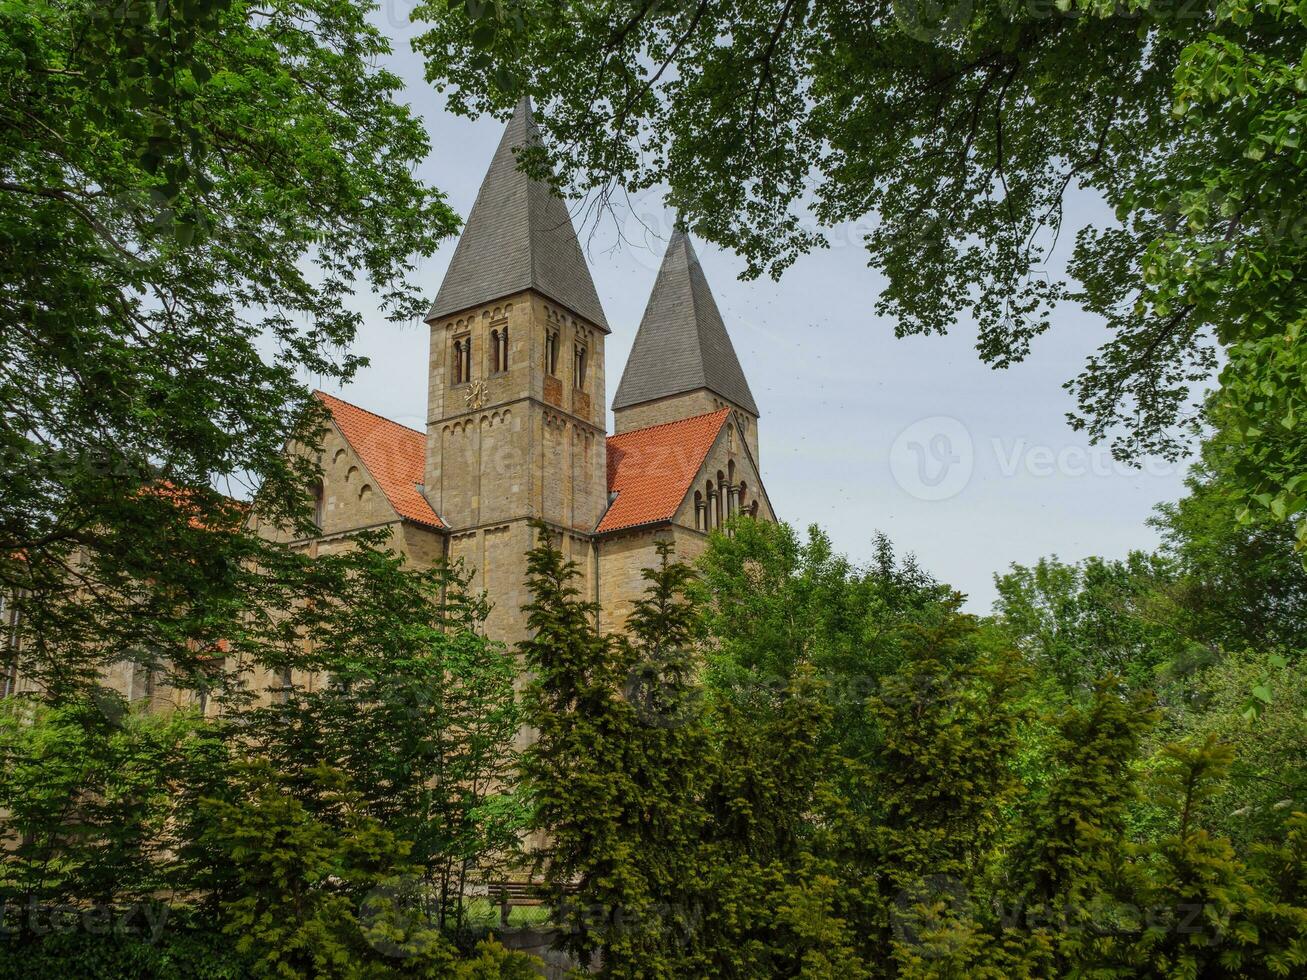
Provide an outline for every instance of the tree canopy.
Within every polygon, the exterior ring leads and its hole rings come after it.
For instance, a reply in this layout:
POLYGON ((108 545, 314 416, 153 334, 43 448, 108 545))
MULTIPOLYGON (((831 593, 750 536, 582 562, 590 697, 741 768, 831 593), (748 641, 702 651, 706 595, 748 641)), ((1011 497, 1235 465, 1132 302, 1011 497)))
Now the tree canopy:
POLYGON ((976 321, 979 357, 998 369, 1025 359, 1064 299, 1104 317, 1112 335, 1067 385, 1076 401, 1069 420, 1128 460, 1156 452, 1177 458, 1200 428, 1195 389, 1220 374, 1220 399, 1244 458, 1237 485, 1250 512, 1283 521, 1305 508, 1303 291, 1306 171, 1303 153, 1304 7, 1294 0, 1228 0, 1207 6, 1170 0, 1094 0, 813 3, 802 0, 646 0, 560 5, 544 0, 463 5, 432 1, 414 9, 427 30, 415 43, 456 112, 504 109, 525 92, 535 99, 548 141, 547 160, 565 189, 604 198, 661 185, 685 226, 744 257, 748 275, 779 274, 798 254, 823 245, 833 226, 874 214, 865 242, 869 260, 889 281, 876 306, 900 335, 943 333, 965 316, 976 321), (1071 193, 1102 200, 1105 218, 1077 231, 1062 278, 1053 277, 1071 193))
POLYGON ((77 684, 79 665, 121 655, 127 643, 152 651, 182 678, 199 670, 195 654, 229 635, 235 608, 255 606, 277 579, 243 571, 267 551, 229 498, 256 496, 269 518, 306 529, 313 455, 285 453, 289 440, 315 445, 320 416, 308 410, 307 374, 344 381, 363 361, 348 349, 360 317, 346 302, 358 287, 375 292, 389 316, 406 320, 420 311, 422 293, 410 275, 414 254, 429 254, 458 224, 440 194, 412 174, 429 149, 421 123, 398 99, 399 79, 376 65, 389 46, 361 5, 335 0, 135 2, 113 5, 76 0, 9 4, 0 13, 0 265, 0 591, 20 596, 39 643, 29 643, 33 672, 64 687, 77 684))

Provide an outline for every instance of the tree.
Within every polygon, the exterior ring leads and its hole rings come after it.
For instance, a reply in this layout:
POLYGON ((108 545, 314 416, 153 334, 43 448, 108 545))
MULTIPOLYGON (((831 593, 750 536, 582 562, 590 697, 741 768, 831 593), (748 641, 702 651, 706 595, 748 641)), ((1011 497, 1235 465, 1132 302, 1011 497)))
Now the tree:
POLYGON ((701 909, 703 881, 702 839, 709 831, 703 799, 711 770, 711 744, 704 717, 699 611, 689 592, 695 576, 691 567, 675 559, 671 541, 657 541, 658 564, 641 572, 647 588, 629 613, 622 661, 629 666, 623 692, 626 702, 634 707, 637 722, 627 754, 630 781, 638 795, 630 802, 640 816, 631 825, 633 839, 629 842, 647 885, 650 899, 644 907, 628 910, 632 920, 620 942, 604 947, 604 971, 613 976, 685 976, 692 968, 689 955, 690 937, 701 909))
POLYGON ((400 557, 361 540, 351 551, 317 558, 314 571, 315 588, 305 594, 286 624, 302 641, 303 654, 288 663, 327 682, 285 692, 285 699, 242 714, 244 737, 256 752, 270 761, 291 792, 314 813, 317 760, 328 759, 347 778, 361 811, 402 840, 436 927, 456 931, 464 927, 464 895, 471 878, 492 878, 516 853, 523 815, 513 784, 520 717, 514 686, 519 673, 509 652, 479 632, 487 610, 484 599, 472 595, 462 568, 413 569, 400 557))
MULTIPOLYGON (((744 695, 751 713, 769 710, 767 694, 784 691, 800 669, 814 670, 835 714, 830 727, 838 733, 840 754, 851 759, 866 759, 875 749, 877 738, 865 708, 866 698, 904 662, 905 642, 918 627, 938 627, 956 614, 957 594, 917 565, 913 557, 899 558, 885 535, 875 537, 873 562, 859 568, 833 550, 829 537, 814 525, 803 541, 789 525, 744 520, 733 525, 731 535, 715 536, 700 560, 696 600, 702 616, 708 684, 724 700, 744 695)), ((870 790, 852 777, 841 790, 853 796, 870 790)))
POLYGON ((874 562, 861 569, 833 551, 829 536, 813 525, 803 542, 789 525, 742 519, 729 536, 717 536, 699 562, 699 585, 696 590, 710 654, 710 679, 724 690, 732 686, 783 685, 802 664, 812 666, 829 682, 836 701, 857 703, 869 691, 868 682, 898 665, 900 632, 914 623, 935 621, 951 603, 954 593, 919 567, 911 556, 900 561, 885 535, 876 536, 874 562))
POLYGON ((1245 848, 1256 842, 1268 844, 1281 840, 1288 811, 1307 796, 1307 764, 1303 750, 1307 725, 1307 664, 1300 659, 1291 662, 1281 655, 1247 651, 1232 653, 1194 677, 1195 697, 1172 710, 1166 735, 1202 742, 1211 737, 1234 751, 1227 776, 1218 783, 1212 807, 1211 826, 1245 848))
POLYGON ((1278 650, 1288 653, 1307 647, 1307 575, 1292 527, 1286 523, 1244 520, 1240 470, 1246 465, 1245 446, 1220 403, 1207 407, 1212 432, 1202 445, 1200 457, 1186 477, 1186 494, 1177 502, 1160 505, 1150 523, 1162 536, 1162 553, 1174 569, 1175 583, 1170 596, 1177 626, 1191 637, 1229 651, 1278 650))
POLYGON ((262 604, 284 606, 295 585, 267 573, 277 563, 260 539, 242 528, 247 514, 223 493, 257 496, 266 519, 310 532, 307 498, 313 455, 286 454, 288 441, 313 446, 323 417, 310 406, 303 375, 345 380, 362 361, 346 351, 360 319, 347 300, 360 285, 378 294, 389 317, 407 321, 423 309, 410 256, 431 253, 458 223, 439 195, 412 175, 428 148, 419 120, 397 100, 399 79, 375 66, 388 41, 368 22, 367 5, 327 0, 155 2, 34 2, 6 7, 0 41, 0 72, 6 93, 0 125, 0 407, 0 592, 17 598, 24 623, 24 671, 57 698, 72 697, 106 664, 135 657, 183 688, 208 684, 217 642, 243 645, 239 624, 262 604))
POLYGON ((42 931, 33 918, 62 903, 82 903, 108 911, 120 903, 135 902, 142 909, 178 883, 179 855, 170 849, 169 827, 184 816, 183 800, 175 793, 178 778, 196 765, 206 770, 224 758, 218 736, 187 712, 158 717, 133 710, 107 690, 98 698, 51 708, 20 697, 0 703, 0 836, 6 859, 0 865, 0 904, 15 908, 15 929, 27 938, 42 931))
POLYGON ((206 842, 230 857, 231 897, 223 903, 223 931, 234 940, 236 950, 248 959, 253 976, 370 978, 467 976, 524 978, 533 975, 527 955, 507 952, 493 942, 483 943, 473 963, 459 964, 456 949, 438 928, 406 906, 402 882, 413 869, 405 863, 409 845, 365 813, 343 775, 320 763, 311 773, 322 809, 316 815, 283 786, 283 779, 265 763, 255 762, 241 775, 236 800, 209 800, 210 819, 206 842))
POLYGON ((1061 976, 1075 964, 1093 956, 1093 936, 1103 925, 1095 919, 1111 914, 1114 904, 1113 888, 1126 848, 1132 807, 1137 803, 1139 788, 1136 768, 1144 735, 1157 720, 1145 693, 1131 696, 1119 679, 1107 676, 1094 684, 1090 701, 1067 709, 1059 706, 1055 738, 1047 769, 1047 785, 1030 811, 1015 854, 1013 881, 1019 883, 1009 915, 1022 920, 1032 937, 1028 947, 1041 972, 1061 976))
POLYGON ((1197 645, 1204 661, 1216 656, 1196 638, 1186 635, 1171 603, 1166 601, 1177 575, 1164 557, 1135 552, 1122 562, 1093 557, 1071 565, 1054 558, 1041 559, 1032 567, 1013 565, 1009 572, 995 576, 998 598, 994 606, 998 618, 1034 667, 1065 698, 1089 697, 1097 684, 1111 675, 1121 676, 1134 691, 1154 689, 1163 682, 1163 670, 1174 665, 1197 645))
POLYGON ((826 684, 805 664, 780 687, 770 684, 713 696, 708 722, 712 736, 711 768, 702 799, 706 815, 704 841, 695 858, 700 891, 686 940, 690 975, 864 977, 868 970, 860 955, 860 883, 849 873, 832 839, 845 825, 837 786, 848 763, 840 758, 831 730, 832 709, 826 684))
POLYGON ((1072 565, 1050 557, 1031 567, 1016 566, 996 579, 999 596, 995 606, 997 617, 1035 664, 1070 695, 1087 692, 1096 680, 1115 672, 1136 689, 1152 687, 1178 704, 1211 686, 1197 675, 1229 654, 1259 653, 1296 659, 1307 638, 1307 577, 1291 525, 1243 519, 1237 472, 1242 462, 1242 447, 1228 425, 1228 414, 1213 402, 1206 411, 1213 429, 1186 481, 1186 494, 1179 501, 1160 505, 1149 523, 1161 534, 1161 545, 1153 552, 1134 551, 1123 561, 1092 557, 1072 565))
POLYGON ((825 243, 820 230, 874 213, 878 222, 865 238, 870 260, 889 280, 876 309, 894 320, 897 335, 943 333, 966 312, 979 324, 978 353, 998 369, 1026 358, 1060 300, 1070 299, 1105 318, 1113 335, 1069 385, 1078 403, 1070 421, 1130 460, 1152 451, 1178 457, 1199 428, 1190 404, 1193 385, 1211 380, 1224 354, 1219 390, 1246 461, 1239 471, 1238 493, 1255 511, 1281 521, 1306 510, 1301 279, 1307 241, 1301 216, 1307 185, 1301 141, 1304 29, 1299 0, 1250 0, 1200 8, 1164 0, 1014 4, 987 0, 935 4, 762 1, 559 5, 540 0, 461 6, 431 0, 414 11, 429 28, 417 41, 432 80, 450 87, 454 111, 507 110, 523 92, 533 97, 548 138, 536 164, 573 192, 611 195, 663 185, 682 222, 701 236, 741 253, 749 275, 778 274, 800 253, 825 243), (1096 195, 1116 218, 1078 231, 1064 281, 1048 274, 1072 189, 1096 195))
POLYGON ((576 563, 564 558, 547 526, 537 525, 538 543, 528 554, 527 570, 531 601, 526 607, 531 637, 519 644, 523 662, 532 675, 524 697, 524 720, 537 737, 521 756, 521 782, 528 801, 528 829, 546 839, 535 855, 536 868, 541 868, 554 923, 559 930, 555 943, 588 966, 597 952, 615 948, 620 956, 631 927, 651 907, 654 897, 631 844, 639 834, 641 788, 632 780, 628 757, 637 724, 633 706, 621 696, 628 674, 622 646, 598 634, 596 605, 579 598, 576 563))

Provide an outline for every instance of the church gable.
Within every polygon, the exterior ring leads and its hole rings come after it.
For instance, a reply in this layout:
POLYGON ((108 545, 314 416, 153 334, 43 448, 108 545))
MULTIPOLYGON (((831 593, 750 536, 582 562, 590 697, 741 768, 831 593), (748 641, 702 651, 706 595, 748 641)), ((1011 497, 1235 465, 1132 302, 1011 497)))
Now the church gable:
MULTIPOLYGON (((338 497, 338 506, 347 513, 356 513, 360 516, 383 501, 396 517, 431 528, 441 529, 445 526, 421 492, 425 460, 425 436, 418 432, 320 391, 314 394, 326 406, 345 445, 336 447, 324 447, 327 451, 323 461, 324 489, 338 497)), ((353 527, 366 526, 367 520, 353 520, 353 527)))
POLYGON ((770 521, 776 518, 766 494, 756 462, 752 455, 741 421, 740 413, 736 412, 731 415, 699 467, 674 517, 674 522, 685 527, 705 532, 718 528, 732 517, 742 514, 770 521))
POLYGON ((728 408, 715 412, 614 435, 607 439, 609 491, 612 502, 595 530, 598 534, 668 521, 676 516, 696 478, 702 470, 705 458, 721 438, 731 413, 728 408))

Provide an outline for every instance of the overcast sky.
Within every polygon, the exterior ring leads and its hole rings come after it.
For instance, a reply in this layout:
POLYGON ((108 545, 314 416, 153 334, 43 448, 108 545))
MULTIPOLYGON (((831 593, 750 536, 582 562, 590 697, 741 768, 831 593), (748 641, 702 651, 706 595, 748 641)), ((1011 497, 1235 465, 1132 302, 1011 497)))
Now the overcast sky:
MULTIPOLYGON (((950 336, 895 340, 892 323, 871 313, 884 279, 868 267, 857 226, 837 230, 830 248, 800 259, 780 281, 740 282, 741 261, 696 239, 695 244, 762 414, 760 422, 760 469, 779 518, 799 527, 819 523, 850 558, 865 560, 875 531, 886 531, 900 552, 912 552, 932 573, 968 594, 971 611, 989 612, 995 572, 1053 554, 1070 561, 1094 554, 1115 557, 1157 541, 1145 522, 1156 504, 1182 495, 1183 468, 1156 461, 1141 471, 1113 464, 1105 447, 1092 447, 1064 421, 1073 401, 1061 387, 1107 337, 1102 322, 1071 306, 1060 312, 1050 333, 1036 341, 1029 362, 1005 371, 991 371, 976 356, 974 324, 962 323, 950 336)), ((425 121, 433 149, 420 175, 445 192, 456 211, 465 218, 501 133, 502 123, 489 118, 473 122, 444 112, 442 98, 423 82, 421 61, 410 53, 406 6, 391 6, 377 14, 397 48, 388 66, 407 81, 407 99, 425 121)), ((615 248, 613 224, 601 226, 586 248, 594 281, 613 333, 607 340, 607 398, 611 401, 658 267, 670 224, 657 196, 635 202, 636 216, 619 216, 627 236, 649 245, 615 248)), ((373 411, 418 428, 424 428, 428 337, 425 325, 395 326, 384 321, 367 295, 357 298, 368 319, 357 344, 372 362, 341 395, 373 411)), ((419 267, 425 290, 434 297, 453 250, 453 240, 419 267)), ((1067 212, 1071 223, 1097 216, 1093 200, 1077 200, 1067 212)), ((1075 238, 1066 229, 1061 254, 1075 238)))

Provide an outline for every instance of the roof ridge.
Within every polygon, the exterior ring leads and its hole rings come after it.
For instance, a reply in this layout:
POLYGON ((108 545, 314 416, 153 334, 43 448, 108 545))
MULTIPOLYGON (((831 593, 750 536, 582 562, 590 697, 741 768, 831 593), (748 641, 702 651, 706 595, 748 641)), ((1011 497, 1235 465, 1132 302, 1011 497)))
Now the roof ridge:
POLYGON ((355 409, 383 421, 417 435, 426 437, 422 430, 404 424, 335 395, 331 394, 320 389, 314 389, 313 394, 332 399, 344 405, 355 409))
POLYGON ((616 433, 606 436, 608 440, 625 436, 683 424, 688 422, 706 418, 723 413, 729 413, 733 410, 728 406, 716 410, 652 425, 630 430, 620 433, 616 433))

